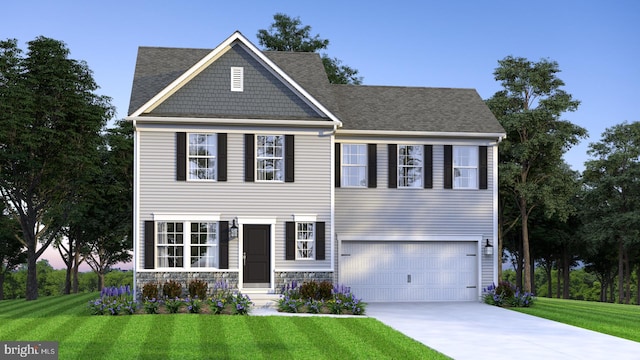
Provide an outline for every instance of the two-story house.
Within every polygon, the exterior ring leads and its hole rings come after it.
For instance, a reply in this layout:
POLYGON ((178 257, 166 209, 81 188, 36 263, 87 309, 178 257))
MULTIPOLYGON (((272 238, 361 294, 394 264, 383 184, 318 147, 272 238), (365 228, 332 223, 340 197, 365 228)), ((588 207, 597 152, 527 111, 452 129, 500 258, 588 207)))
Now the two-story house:
POLYGON ((190 280, 223 281, 244 292, 273 293, 292 281, 328 280, 350 286, 355 294, 367 301, 415 301, 478 300, 482 287, 496 281, 498 254, 489 253, 497 238, 497 144, 506 134, 474 89, 338 85, 329 83, 319 54, 261 51, 237 31, 214 49, 140 47, 138 53, 128 118, 135 126, 134 267, 136 290, 148 282, 181 281, 185 287, 190 280))

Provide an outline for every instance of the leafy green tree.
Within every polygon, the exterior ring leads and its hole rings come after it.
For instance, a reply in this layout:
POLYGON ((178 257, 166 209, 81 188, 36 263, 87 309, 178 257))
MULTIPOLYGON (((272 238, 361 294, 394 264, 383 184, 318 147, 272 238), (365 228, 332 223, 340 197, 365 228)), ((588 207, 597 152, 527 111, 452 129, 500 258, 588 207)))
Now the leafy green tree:
POLYGON ((522 239, 523 279, 523 289, 531 292, 532 286, 533 260, 530 251, 529 226, 529 216, 534 209, 540 207, 547 216, 557 216, 564 220, 573 210, 573 206, 569 198, 554 193, 554 185, 561 181, 562 157, 565 152, 587 134, 586 130, 560 118, 566 111, 575 111, 580 104, 561 88, 565 83, 556 76, 560 71, 557 63, 544 59, 538 62, 532 62, 524 58, 516 58, 509 56, 499 61, 499 65, 494 72, 495 78, 504 88, 485 101, 506 131, 508 137, 500 143, 499 183, 513 200, 519 211, 522 239))
POLYGON ((0 300, 4 300, 4 283, 7 276, 21 264, 26 263, 26 253, 23 245, 18 238, 21 232, 19 223, 12 218, 6 215, 4 209, 0 208, 0 300))
MULTIPOLYGON (((303 26, 299 17, 292 18, 285 14, 281 13, 277 13, 273 16, 274 22, 268 30, 262 29, 258 30, 257 37, 260 45, 264 46, 266 50, 302 52, 314 52, 327 48, 329 44, 329 40, 320 38, 319 35, 311 36, 311 28, 309 25, 303 26)), ((330 83, 339 84, 347 84, 360 85, 362 82, 362 77, 357 77, 359 71, 343 64, 339 59, 330 57, 326 54, 321 54, 322 61, 330 83)))
POLYGON ((28 268, 26 298, 31 301, 38 298, 37 260, 58 235, 62 225, 70 210, 75 190, 73 181, 85 171, 86 150, 97 146, 101 130, 113 113, 109 98, 95 94, 97 86, 86 63, 68 58, 69 50, 63 42, 45 37, 38 37, 28 43, 28 51, 24 57, 15 39, 0 42, 0 140, 0 191, 8 204, 8 208, 19 220, 27 253, 27 264, 28 268))
POLYGON ((629 303, 631 296, 631 271, 634 258, 638 256, 640 229, 640 122, 627 123, 625 122, 606 129, 599 142, 590 144, 589 154, 593 159, 586 162, 583 176, 586 187, 585 200, 585 216, 588 220, 585 234, 594 245, 593 250, 598 252, 600 241, 617 249, 618 291, 618 302, 629 303))
POLYGON ((89 265, 99 278, 98 287, 102 288, 104 284, 104 276, 110 270, 112 266, 120 262, 128 262, 131 258, 133 225, 132 221, 133 187, 133 125, 130 121, 119 120, 115 127, 107 130, 104 137, 104 145, 99 148, 101 163, 101 170, 93 181, 87 197, 85 211, 72 226, 78 233, 78 239, 82 237, 83 255, 89 265))

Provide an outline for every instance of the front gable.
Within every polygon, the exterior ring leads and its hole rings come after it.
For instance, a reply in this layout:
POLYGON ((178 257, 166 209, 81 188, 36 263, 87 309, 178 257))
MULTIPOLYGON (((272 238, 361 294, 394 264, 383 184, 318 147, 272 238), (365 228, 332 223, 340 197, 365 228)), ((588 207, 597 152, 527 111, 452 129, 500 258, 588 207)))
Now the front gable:
MULTIPOLYGON (((153 117, 250 119, 313 120, 326 120, 341 124, 337 118, 281 69, 243 37, 240 33, 236 32, 232 36, 193 65, 131 114, 132 118, 153 117)), ((193 52, 195 49, 182 49, 186 52, 193 52)), ((144 82, 146 78, 142 77, 136 80, 144 82)), ((170 56, 177 56, 174 50, 170 56)), ((134 90, 141 87, 134 84, 134 90)), ((138 61, 142 62, 141 56, 140 52, 138 61)))

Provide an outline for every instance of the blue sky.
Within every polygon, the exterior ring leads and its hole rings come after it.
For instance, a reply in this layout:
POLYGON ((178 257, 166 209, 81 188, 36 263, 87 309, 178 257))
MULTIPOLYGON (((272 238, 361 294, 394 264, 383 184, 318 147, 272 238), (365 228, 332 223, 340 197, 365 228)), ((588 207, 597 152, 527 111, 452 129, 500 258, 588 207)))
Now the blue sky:
POLYGON ((492 76, 498 60, 511 55, 535 61, 545 58, 557 61, 562 72, 558 75, 566 83, 565 90, 582 102, 577 112, 565 114, 564 118, 587 129, 590 137, 567 153, 566 160, 575 170, 582 170, 589 142, 598 141, 606 128, 625 121, 640 121, 640 2, 633 0, 596 1, 592 0, 484 1, 469 0, 447 1, 325 1, 311 2, 297 0, 265 1, 119 1, 21 0, 3 4, 3 16, 0 22, 0 39, 16 38, 25 51, 27 42, 41 35, 64 41, 70 49, 72 58, 86 61, 94 73, 94 78, 101 87, 99 93, 112 97, 120 119, 126 116, 138 46, 213 48, 238 29, 257 46, 256 32, 269 27, 276 11, 300 18, 303 24, 312 26, 312 32, 331 41, 326 53, 359 70, 365 85, 378 85, 475 88, 484 100, 501 88, 492 76))

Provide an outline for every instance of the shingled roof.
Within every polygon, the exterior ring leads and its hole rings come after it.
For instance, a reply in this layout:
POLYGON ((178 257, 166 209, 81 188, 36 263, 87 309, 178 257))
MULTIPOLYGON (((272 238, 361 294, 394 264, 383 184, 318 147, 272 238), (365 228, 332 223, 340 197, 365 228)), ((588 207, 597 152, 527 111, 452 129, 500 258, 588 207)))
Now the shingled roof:
MULTIPOLYGON (((320 56, 315 53, 306 53, 266 51, 262 53, 279 67, 312 96, 340 119, 345 130, 445 132, 502 134, 504 130, 474 89, 383 86, 343 85, 329 84, 320 56)), ((129 109, 129 115, 134 112, 213 50, 210 49, 196 49, 153 47, 139 47, 129 109)))

